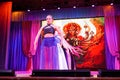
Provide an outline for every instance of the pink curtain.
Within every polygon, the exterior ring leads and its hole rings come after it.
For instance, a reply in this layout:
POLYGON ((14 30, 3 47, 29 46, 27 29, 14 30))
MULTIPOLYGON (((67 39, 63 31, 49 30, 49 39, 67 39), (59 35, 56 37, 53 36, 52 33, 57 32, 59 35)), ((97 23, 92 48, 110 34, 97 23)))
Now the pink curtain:
POLYGON ((32 57, 31 59, 31 63, 30 61, 31 66, 30 70, 32 70, 34 65, 34 69, 39 69, 39 54, 33 54, 33 50, 32 52, 33 48, 33 45, 34 41, 39 29, 40 29, 40 21, 38 20, 34 20, 36 21, 32 21, 31 32, 31 38, 30 42, 31 40, 30 45, 30 50, 31 54, 35 57, 32 57), (36 56, 34 56, 34 55, 35 55, 36 56), (34 61, 33 62, 33 60, 34 60, 34 61))
MULTIPOLYGON (((31 34, 31 38, 30 47, 30 51, 33 50, 33 44, 36 36, 40 28, 40 21, 32 21, 31 34)), ((36 55, 34 54, 32 53, 32 55, 36 55)))
POLYGON ((116 32, 117 28, 116 29, 115 19, 115 15, 114 6, 106 6, 104 7, 105 21, 105 30, 107 42, 109 49, 109 50, 113 57, 114 55, 115 59, 115 69, 118 70, 119 68, 119 64, 118 55, 120 54, 117 53, 118 49, 118 43, 117 38, 118 36, 116 32))
POLYGON ((11 18, 12 6, 12 2, 1 2, 0 5, 0 60, 1 58, 0 65, 0 69, 5 69, 5 66, 7 69, 7 65, 8 61, 7 63, 8 59, 7 61, 8 46, 8 42, 9 40, 8 41, 9 37, 10 24, 11 18))
POLYGON ((119 37, 120 31, 120 14, 119 16, 115 16, 116 25, 118 38, 117 37, 118 44, 118 48, 119 50, 116 52, 119 53, 119 59, 118 57, 119 63, 119 68, 120 70, 120 35, 119 37))

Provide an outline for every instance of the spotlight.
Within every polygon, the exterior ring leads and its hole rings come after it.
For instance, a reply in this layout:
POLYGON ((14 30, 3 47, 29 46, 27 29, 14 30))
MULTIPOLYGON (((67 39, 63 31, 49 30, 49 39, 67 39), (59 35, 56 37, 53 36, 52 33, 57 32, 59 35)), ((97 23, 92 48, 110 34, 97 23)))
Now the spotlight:
POLYGON ((113 4, 114 3, 110 3, 111 7, 113 4))
POLYGON ((95 5, 92 5, 92 7, 95 7, 95 5))
POLYGON ((59 10, 60 8, 61 7, 56 8, 59 10))
POLYGON ((30 12, 30 9, 26 10, 29 12, 30 12))
POLYGON ((47 9, 43 8, 43 12, 44 11, 47 9))
POLYGON ((73 8, 76 8, 76 6, 73 6, 73 8))

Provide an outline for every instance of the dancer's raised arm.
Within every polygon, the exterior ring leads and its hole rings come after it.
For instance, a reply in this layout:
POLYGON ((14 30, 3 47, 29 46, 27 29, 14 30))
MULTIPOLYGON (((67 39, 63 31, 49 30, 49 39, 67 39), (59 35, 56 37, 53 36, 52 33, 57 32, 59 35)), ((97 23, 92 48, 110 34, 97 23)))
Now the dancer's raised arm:
POLYGON ((33 54, 35 54, 37 48, 38 42, 38 40, 40 36, 41 32, 43 28, 44 27, 41 27, 38 32, 35 38, 35 40, 33 46, 33 54))

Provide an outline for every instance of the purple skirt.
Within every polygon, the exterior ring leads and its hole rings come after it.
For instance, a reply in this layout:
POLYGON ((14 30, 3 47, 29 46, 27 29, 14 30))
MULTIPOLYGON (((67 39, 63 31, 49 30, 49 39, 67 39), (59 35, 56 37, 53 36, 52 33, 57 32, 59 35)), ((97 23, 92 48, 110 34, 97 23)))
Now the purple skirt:
POLYGON ((44 38, 42 41, 41 47, 40 58, 40 69, 59 69, 59 65, 58 52, 57 43, 59 42, 54 38, 56 37, 47 37, 49 38, 44 38))

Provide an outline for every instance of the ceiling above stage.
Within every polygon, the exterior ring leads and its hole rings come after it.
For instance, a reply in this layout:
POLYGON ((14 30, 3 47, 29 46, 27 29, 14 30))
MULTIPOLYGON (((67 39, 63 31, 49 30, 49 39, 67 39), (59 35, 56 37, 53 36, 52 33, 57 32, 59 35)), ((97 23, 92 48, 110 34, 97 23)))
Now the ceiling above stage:
POLYGON ((47 9, 45 10, 50 9, 58 9, 58 7, 63 8, 73 8, 73 6, 77 8, 78 7, 86 7, 94 5, 97 6, 104 5, 108 5, 113 2, 115 6, 115 4, 120 4, 120 0, 2 0, 5 1, 12 1, 13 3, 13 11, 20 10, 29 10, 27 9, 34 10, 40 10, 47 9))

